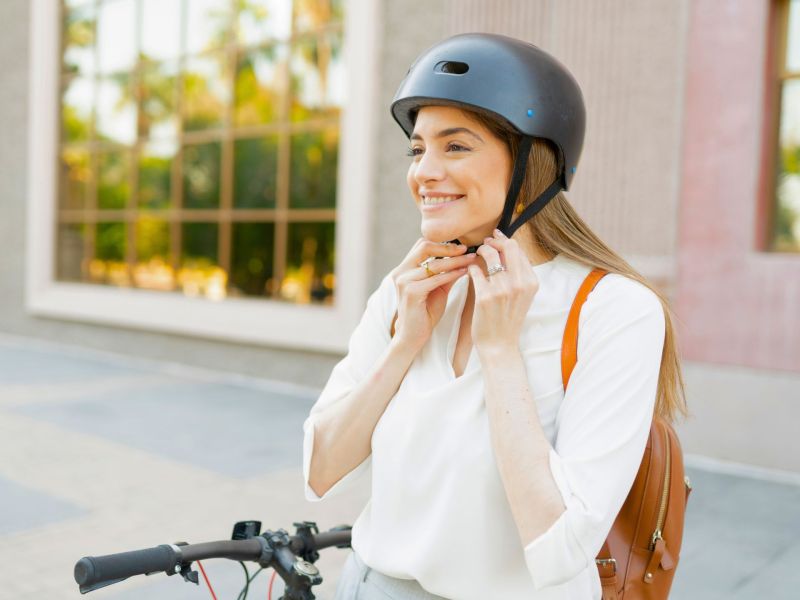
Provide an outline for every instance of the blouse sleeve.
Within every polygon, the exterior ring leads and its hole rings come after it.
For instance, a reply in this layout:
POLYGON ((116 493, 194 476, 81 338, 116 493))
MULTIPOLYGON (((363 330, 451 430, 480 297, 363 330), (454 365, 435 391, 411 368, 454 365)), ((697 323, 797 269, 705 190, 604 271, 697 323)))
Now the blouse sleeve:
POLYGON ((665 334, 665 321, 662 305, 656 295, 642 284, 620 275, 609 274, 600 281, 583 306, 579 322, 578 358, 557 417, 555 442, 549 456, 550 467, 566 509, 549 529, 524 547, 525 560, 537 589, 565 583, 589 567, 594 568, 594 561, 634 481, 644 452, 653 414, 665 334))
POLYGON ((347 488, 369 470, 371 463, 371 455, 340 479, 322 496, 318 496, 308 484, 311 458, 314 446, 315 416, 323 410, 335 404, 347 396, 354 387, 365 377, 391 340, 390 329, 396 305, 394 286, 391 278, 388 274, 368 300, 366 308, 359 323, 351 335, 348 346, 348 353, 334 368, 320 396, 312 407, 308 416, 303 425, 304 436, 303 449, 303 467, 306 500, 318 501, 338 493, 347 488))

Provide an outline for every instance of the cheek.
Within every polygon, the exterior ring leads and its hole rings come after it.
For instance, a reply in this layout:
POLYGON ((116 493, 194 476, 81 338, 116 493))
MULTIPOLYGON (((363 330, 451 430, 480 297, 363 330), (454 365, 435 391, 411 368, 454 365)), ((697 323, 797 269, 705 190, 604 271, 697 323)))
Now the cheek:
POLYGON ((412 192, 416 194, 416 191, 418 187, 414 176, 415 172, 415 166, 413 162, 409 167, 407 173, 407 184, 409 188, 412 192))

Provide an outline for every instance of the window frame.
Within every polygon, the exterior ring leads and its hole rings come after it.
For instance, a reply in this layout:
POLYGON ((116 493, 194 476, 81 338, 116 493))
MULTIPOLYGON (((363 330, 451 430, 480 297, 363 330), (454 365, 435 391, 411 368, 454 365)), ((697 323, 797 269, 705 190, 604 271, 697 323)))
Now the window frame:
POLYGON ((377 3, 368 2, 351 11, 351 1, 345 1, 343 54, 347 80, 345 105, 341 113, 337 179, 335 291, 333 305, 299 305, 272 299, 228 298, 219 302, 166 292, 55 280, 56 260, 60 62, 60 0, 32 0, 30 26, 28 189, 26 245, 26 311, 36 316, 279 347, 335 352, 345 351, 350 334, 362 314, 367 294, 371 206, 369 200, 373 188, 375 119, 373 107, 378 100, 378 67, 377 3))

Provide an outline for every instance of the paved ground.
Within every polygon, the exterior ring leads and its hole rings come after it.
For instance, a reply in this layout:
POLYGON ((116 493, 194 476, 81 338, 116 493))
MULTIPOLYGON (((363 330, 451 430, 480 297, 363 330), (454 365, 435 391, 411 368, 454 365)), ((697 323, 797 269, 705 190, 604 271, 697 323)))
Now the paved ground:
MULTIPOLYGON (((321 504, 310 504, 303 499, 301 467, 301 425, 314 399, 314 392, 268 382, 129 360, 0 335, 0 599, 73 599, 81 597, 72 578, 73 563, 84 555, 109 553, 184 540, 194 542, 229 538, 231 524, 241 519, 260 519, 267 528, 290 528, 294 520, 316 520, 322 529, 354 521, 367 496, 366 487, 321 504)), ((707 600, 800 599, 800 487, 694 468, 688 470, 695 487, 689 507, 684 548, 671 598, 707 600)), ((131 579, 88 596, 97 600, 197 600, 210 597, 207 590, 161 575, 131 579)), ((210 561, 205 565, 220 598, 236 598, 243 581, 241 566, 225 561, 210 561)), ((320 599, 331 598, 346 551, 331 549, 317 562, 326 580, 316 593, 320 599)), ((260 574, 250 598, 266 598, 267 573, 260 574)))

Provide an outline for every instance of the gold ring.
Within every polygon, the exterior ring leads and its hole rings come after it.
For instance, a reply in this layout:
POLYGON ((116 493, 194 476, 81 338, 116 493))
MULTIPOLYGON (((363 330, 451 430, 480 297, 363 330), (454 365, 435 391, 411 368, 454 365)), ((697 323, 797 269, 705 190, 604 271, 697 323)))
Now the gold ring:
POLYGON ((427 273, 428 277, 435 275, 436 275, 436 273, 430 269, 430 263, 435 260, 435 257, 429 257, 420 263, 419 266, 424 268, 427 273))

